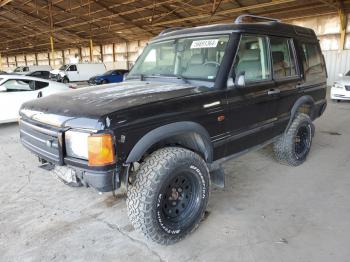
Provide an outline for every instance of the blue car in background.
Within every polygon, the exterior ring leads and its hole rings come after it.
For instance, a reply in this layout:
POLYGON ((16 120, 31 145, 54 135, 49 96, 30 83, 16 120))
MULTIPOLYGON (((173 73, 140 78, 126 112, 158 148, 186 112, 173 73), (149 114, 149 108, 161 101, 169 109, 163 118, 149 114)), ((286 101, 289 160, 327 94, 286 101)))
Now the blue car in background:
POLYGON ((130 72, 127 70, 119 69, 121 70, 110 70, 103 74, 92 77, 88 80, 89 85, 96 85, 112 83, 122 82, 124 77, 124 74, 130 72))

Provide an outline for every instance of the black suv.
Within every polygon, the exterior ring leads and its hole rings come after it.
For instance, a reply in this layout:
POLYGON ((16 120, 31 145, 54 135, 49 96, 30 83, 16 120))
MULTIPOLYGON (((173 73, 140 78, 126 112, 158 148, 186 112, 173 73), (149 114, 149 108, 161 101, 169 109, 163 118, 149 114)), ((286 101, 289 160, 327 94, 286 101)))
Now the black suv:
POLYGON ((326 107, 326 67, 314 30, 281 23, 272 19, 257 17, 261 22, 243 23, 245 16, 237 19, 235 23, 214 25, 183 29, 179 28, 167 29, 149 43, 140 56, 124 82, 119 84, 84 88, 39 99, 24 104, 20 111, 20 131, 22 144, 39 157, 42 167, 50 170, 71 186, 90 186, 101 192, 113 191, 126 186, 128 215, 134 227, 140 230, 149 238, 161 244, 170 244, 176 242, 195 229, 201 221, 208 202, 210 182, 219 186, 224 186, 224 176, 221 166, 222 162, 273 142, 276 159, 295 167, 304 162, 310 150, 314 129, 312 121, 321 115, 326 107))

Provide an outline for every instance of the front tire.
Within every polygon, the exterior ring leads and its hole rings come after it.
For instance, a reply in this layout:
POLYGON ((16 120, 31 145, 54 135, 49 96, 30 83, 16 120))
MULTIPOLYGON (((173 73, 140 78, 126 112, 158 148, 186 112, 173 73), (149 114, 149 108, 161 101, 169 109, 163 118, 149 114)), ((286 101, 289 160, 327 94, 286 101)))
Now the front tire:
POLYGON ((172 244, 182 239, 197 228, 204 214, 207 204, 209 196, 209 172, 205 161, 197 154, 187 149, 176 147, 167 147, 154 152, 142 163, 133 184, 129 186, 128 190, 127 205, 129 218, 135 228, 140 231, 148 238, 160 244, 167 245, 172 244))
POLYGON ((297 166, 302 164, 306 159, 311 147, 314 130, 314 126, 309 116, 303 113, 299 113, 295 118, 292 123, 288 130, 274 143, 273 147, 275 156, 278 161, 292 166, 297 166))
POLYGON ((62 82, 66 84, 69 83, 69 79, 66 77, 64 77, 62 81, 62 82))

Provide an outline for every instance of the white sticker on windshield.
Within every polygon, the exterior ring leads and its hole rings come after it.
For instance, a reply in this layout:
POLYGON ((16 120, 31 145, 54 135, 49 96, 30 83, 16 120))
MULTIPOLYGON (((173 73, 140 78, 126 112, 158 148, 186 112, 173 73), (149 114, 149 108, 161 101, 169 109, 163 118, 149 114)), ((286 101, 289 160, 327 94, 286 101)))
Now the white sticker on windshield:
POLYGON ((213 48, 217 46, 219 40, 217 39, 210 39, 206 40, 197 40, 193 41, 190 48, 192 49, 205 48, 213 48))

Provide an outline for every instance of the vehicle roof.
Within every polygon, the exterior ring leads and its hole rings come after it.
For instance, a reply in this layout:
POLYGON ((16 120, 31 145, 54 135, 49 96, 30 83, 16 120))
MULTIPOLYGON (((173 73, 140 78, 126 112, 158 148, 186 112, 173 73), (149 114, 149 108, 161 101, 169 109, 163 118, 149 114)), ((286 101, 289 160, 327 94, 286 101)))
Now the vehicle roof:
POLYGON ((316 34, 312 29, 284 23, 278 22, 265 22, 261 23, 240 23, 220 24, 208 25, 182 29, 176 28, 172 31, 168 29, 169 31, 162 34, 152 39, 152 41, 157 41, 170 38, 178 38, 184 36, 214 34, 226 33, 239 32, 252 33, 274 35, 278 36, 297 37, 309 38, 315 41, 317 40, 316 34))

